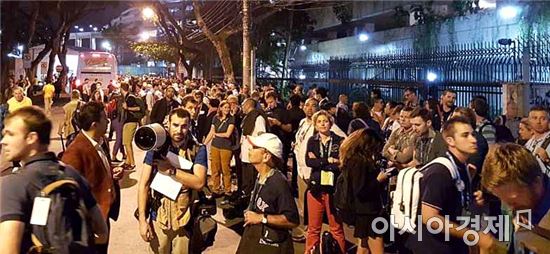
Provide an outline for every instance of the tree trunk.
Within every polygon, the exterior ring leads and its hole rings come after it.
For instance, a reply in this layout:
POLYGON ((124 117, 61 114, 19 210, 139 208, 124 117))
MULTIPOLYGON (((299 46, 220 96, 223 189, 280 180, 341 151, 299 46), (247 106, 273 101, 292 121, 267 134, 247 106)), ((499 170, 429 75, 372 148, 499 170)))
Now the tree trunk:
POLYGON ((286 47, 283 62, 282 79, 287 78, 288 60, 290 52, 290 49, 292 37, 293 19, 294 14, 291 10, 290 12, 289 25, 288 35, 286 41, 286 47))
POLYGON ((250 17, 249 0, 243 0, 243 33, 242 31, 243 37, 243 71, 242 75, 243 79, 242 82, 242 86, 250 89, 251 85, 251 56, 250 51, 251 53, 250 30, 250 17))
POLYGON ((51 48, 52 48, 50 43, 47 44, 46 43, 44 49, 40 52, 39 53, 36 59, 34 59, 31 63, 31 67, 27 73, 27 78, 28 76, 30 81, 31 80, 34 85, 34 80, 36 75, 37 69, 38 66, 43 59, 51 50, 51 48))
POLYGON ((52 42, 53 46, 49 56, 48 71, 47 70, 46 82, 49 83, 53 81, 53 73, 55 66, 55 59, 59 52, 60 42, 60 38, 58 37, 54 39, 53 40, 52 42))
POLYGON ((66 63, 67 45, 69 38, 70 34, 69 29, 64 30, 64 35, 61 50, 59 54, 58 55, 60 63, 61 64, 63 68, 61 72, 60 73, 59 78, 57 81, 56 89, 63 89, 60 91, 63 91, 67 82, 68 67, 66 63))
POLYGON ((221 38, 223 39, 219 39, 212 41, 220 59, 224 73, 224 79, 226 82, 235 84, 235 81, 234 72, 231 60, 230 53, 228 46, 227 46, 225 38, 221 38))
POLYGON ((202 31, 205 35, 210 41, 213 45, 217 52, 221 62, 224 73, 224 78, 227 82, 232 83, 236 83, 235 81, 234 72, 231 60, 230 53, 229 49, 227 45, 226 40, 231 33, 223 32, 219 35, 215 35, 209 28, 203 19, 201 12, 201 6, 197 0, 193 0, 193 4, 195 17, 197 21, 197 24, 202 31))
MULTIPOLYGON (((29 21, 29 36, 27 41, 25 47, 23 54, 28 54, 30 51, 32 40, 33 40, 36 29, 36 23, 38 19, 39 11, 39 7, 40 3, 34 3, 34 8, 29 21)), ((32 65, 31 68, 25 68, 25 73, 28 78, 29 76, 29 80, 33 80, 32 79, 34 75, 29 75, 30 72, 33 72, 32 65)), ((31 58, 32 60, 32 55, 31 58)))

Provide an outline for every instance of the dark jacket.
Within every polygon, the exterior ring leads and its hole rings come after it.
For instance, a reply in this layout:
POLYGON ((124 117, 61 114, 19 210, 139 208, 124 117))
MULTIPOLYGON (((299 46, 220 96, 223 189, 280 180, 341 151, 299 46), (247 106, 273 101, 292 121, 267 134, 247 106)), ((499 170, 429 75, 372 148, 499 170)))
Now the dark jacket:
POLYGON ((200 141, 207 135, 210 130, 210 128, 211 122, 209 122, 208 115, 209 109, 207 105, 201 102, 201 106, 198 113, 198 116, 196 124, 197 126, 197 136, 196 138, 200 141))
POLYGON ((257 117, 259 116, 263 117, 266 124, 267 129, 268 125, 267 117, 263 111, 255 109, 253 109, 247 114, 246 114, 242 120, 241 124, 242 130, 242 135, 251 135, 254 130, 257 117))
POLYGON ((358 157, 350 159, 342 169, 348 171, 348 177, 350 177, 355 199, 355 204, 356 214, 379 215, 382 209, 382 195, 384 188, 383 184, 378 181, 377 177, 380 171, 374 167, 374 162, 370 163, 358 157))
POLYGON ((312 168, 309 187, 312 193, 317 193, 321 192, 332 193, 334 190, 334 184, 339 172, 338 164, 328 164, 328 158, 331 157, 338 159, 339 157, 339 149, 342 142, 343 138, 337 135, 331 131, 330 134, 332 140, 327 143, 332 143, 328 150, 329 152, 324 154, 324 156, 321 156, 321 143, 320 136, 318 133, 309 138, 307 145, 306 160, 306 165, 312 168), (329 171, 334 173, 334 177, 333 186, 321 186, 321 171, 329 171), (310 158, 308 155, 310 152, 314 154, 316 158, 310 158))
POLYGON ((173 99, 169 102, 166 98, 163 98, 155 103, 151 111, 150 117, 151 123, 157 123, 162 124, 165 118, 169 113, 172 109, 179 107, 180 105, 177 101, 173 99))

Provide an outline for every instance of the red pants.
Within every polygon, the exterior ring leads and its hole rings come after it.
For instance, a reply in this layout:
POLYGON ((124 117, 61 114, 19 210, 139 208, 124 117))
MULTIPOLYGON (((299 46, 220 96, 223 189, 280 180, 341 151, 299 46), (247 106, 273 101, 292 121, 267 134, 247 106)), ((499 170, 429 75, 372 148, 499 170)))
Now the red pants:
POLYGON ((341 253, 345 253, 345 237, 343 229, 343 225, 340 219, 335 217, 335 216, 330 209, 330 195, 326 193, 322 193, 317 197, 313 196, 309 191, 307 194, 308 226, 305 252, 306 254, 310 253, 314 246, 318 244, 320 240, 320 236, 323 222, 323 214, 326 212, 328 219, 330 232, 338 243, 341 249, 341 253))

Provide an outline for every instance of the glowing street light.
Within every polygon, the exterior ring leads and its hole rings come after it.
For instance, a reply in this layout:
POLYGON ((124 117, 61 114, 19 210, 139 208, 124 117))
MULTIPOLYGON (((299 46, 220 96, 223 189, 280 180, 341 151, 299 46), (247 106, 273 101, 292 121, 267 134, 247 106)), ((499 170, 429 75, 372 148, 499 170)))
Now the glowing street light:
POLYGON ((507 5, 500 8, 498 12, 500 17, 503 19, 513 19, 517 17, 521 11, 521 10, 519 7, 511 5, 507 5))
POLYGON ((436 73, 429 71, 427 74, 427 80, 430 82, 434 82, 438 77, 436 73))
POLYGON ((147 32, 141 32, 139 36, 141 40, 145 41, 149 39, 150 38, 150 34, 147 32))
POLYGON ((79 28, 79 31, 82 32, 84 31, 84 28, 79 28))
POLYGON ((307 46, 303 45, 301 45, 300 48, 301 51, 303 51, 307 50, 307 46))
POLYGON ((365 33, 360 33, 359 36, 359 41, 364 42, 369 40, 369 36, 365 33))
POLYGON ((146 19, 152 19, 155 15, 155 11, 150 7, 145 7, 142 11, 143 18, 146 19))
POLYGON ((112 49, 111 44, 107 41, 103 41, 105 42, 102 42, 101 46, 106 50, 110 51, 112 49))
POLYGON ((93 31, 97 32, 99 30, 97 29, 99 28, 95 27, 94 26, 93 31))
POLYGON ((300 74, 298 78, 301 80, 307 79, 306 78, 306 76, 304 74, 300 74))

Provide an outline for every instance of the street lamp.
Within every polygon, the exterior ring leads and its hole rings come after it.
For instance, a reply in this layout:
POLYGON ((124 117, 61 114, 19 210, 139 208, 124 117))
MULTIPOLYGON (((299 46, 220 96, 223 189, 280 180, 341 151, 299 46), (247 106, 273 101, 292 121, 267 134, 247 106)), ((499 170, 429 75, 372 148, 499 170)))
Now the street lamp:
POLYGON ((143 31, 145 32, 140 33, 140 35, 139 36, 141 40, 145 41, 149 39, 150 37, 150 36, 149 32, 143 31))
POLYGON ((108 51, 110 51, 112 49, 111 45, 108 41, 104 41, 103 43, 102 41, 102 48, 103 48, 108 51))
POLYGON ((85 30, 83 28, 79 28, 79 31, 82 32, 85 30))
POLYGON ((369 40, 369 36, 365 33, 360 33, 359 36, 359 41, 364 42, 369 40))
POLYGON ((299 45, 301 46, 299 47, 301 51, 303 51, 307 50, 307 46, 303 45, 299 45))
POLYGON ((498 12, 500 17, 507 20, 516 18, 519 14, 521 11, 521 10, 518 6, 508 5, 500 8, 498 12))
POLYGON ((99 28, 95 27, 94 26, 93 31, 97 32, 99 30, 97 29, 99 28))
POLYGON ((428 71, 427 75, 427 79, 429 82, 433 82, 438 78, 437 74, 431 71, 428 71))
POLYGON ((143 18, 146 19, 152 19, 155 15, 155 11, 150 7, 145 7, 142 11, 143 18))

